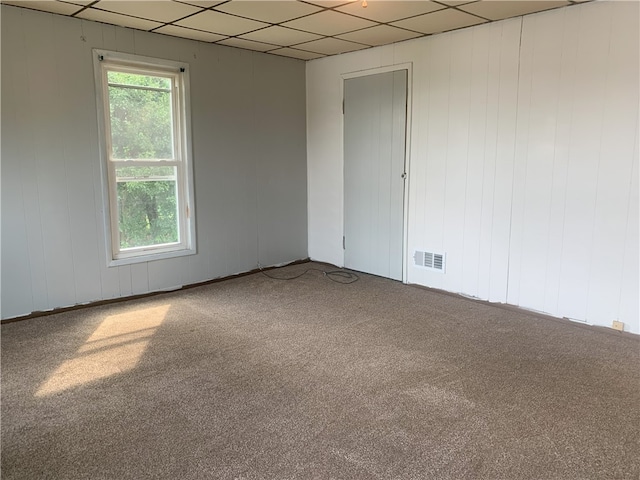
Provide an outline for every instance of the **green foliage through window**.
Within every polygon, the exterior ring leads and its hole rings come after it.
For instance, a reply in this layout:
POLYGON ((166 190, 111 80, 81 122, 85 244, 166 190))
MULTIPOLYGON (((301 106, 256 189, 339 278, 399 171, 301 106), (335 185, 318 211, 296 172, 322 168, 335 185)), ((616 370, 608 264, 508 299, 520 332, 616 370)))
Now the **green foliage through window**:
POLYGON ((168 78, 140 75, 118 72, 109 72, 109 97, 112 156, 116 159, 173 159, 173 133, 171 99, 171 82, 168 78))
POLYGON ((116 161, 117 200, 120 244, 120 249, 180 243, 177 192, 177 172, 175 166, 160 166, 150 162, 149 166, 125 166, 128 160, 173 160, 173 123, 171 78, 110 71, 107 73, 108 83, 112 154, 112 159, 116 161))
POLYGON ((118 182, 117 187, 120 236, 120 248, 122 249, 179 242, 176 194, 176 180, 153 180, 151 181, 138 181, 118 182))

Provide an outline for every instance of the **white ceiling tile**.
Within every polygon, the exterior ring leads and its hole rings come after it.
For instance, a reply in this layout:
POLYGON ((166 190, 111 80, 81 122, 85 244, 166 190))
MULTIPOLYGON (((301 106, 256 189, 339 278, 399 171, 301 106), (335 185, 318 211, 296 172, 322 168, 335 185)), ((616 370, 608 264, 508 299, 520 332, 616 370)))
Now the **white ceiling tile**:
POLYGON ((427 34, 437 33, 478 24, 486 22, 485 20, 469 14, 452 9, 445 9, 428 14, 399 21, 392 24, 394 25, 427 34))
POLYGON ((195 15, 176 22, 177 25, 193 28, 231 36, 241 34, 264 27, 268 26, 268 24, 238 17, 219 12, 209 11, 204 11, 195 15))
POLYGON ((288 46, 321 38, 321 36, 312 33, 300 31, 278 26, 273 26, 265 29, 255 31, 241 36, 242 38, 255 41, 270 43, 282 46, 288 46))
POLYGON ((389 22, 446 8, 442 5, 429 1, 375 1, 373 0, 368 2, 368 6, 363 9, 361 2, 357 1, 337 8, 336 10, 342 12, 380 22, 389 22))
POLYGON ((224 0, 220 1, 195 0, 174 0, 180 2, 178 3, 183 3, 192 5, 204 8, 208 8, 219 4, 224 2, 224 0))
POLYGON ((471 3, 479 0, 436 0, 440 3, 441 3, 452 6, 458 6, 464 4, 471 3))
POLYGON ((421 34, 386 25, 380 25, 378 26, 372 27, 344 34, 337 37, 341 39, 362 43, 373 46, 384 45, 422 36, 421 34))
POLYGON ((290 48, 281 48, 268 53, 273 54, 295 58, 303 60, 310 60, 323 57, 324 55, 299 50, 290 48))
POLYGON ((228 39, 218 42, 218 44, 240 48, 250 50, 263 52, 267 51, 272 50, 279 47, 259 42, 256 42, 239 38, 228 38, 228 39))
POLYGON ((311 1, 307 1, 307 3, 311 3, 322 7, 330 8, 346 4, 351 2, 355 0, 337 0, 339 1, 331 0, 313 0, 311 1))
POLYGON ((288 22, 282 25, 323 35, 335 35, 376 25, 370 21, 333 11, 322 11, 322 12, 288 22))
POLYGON ((366 45, 362 45, 334 38, 324 38, 322 39, 298 45, 295 47, 317 53, 320 53, 328 55, 338 54, 368 48, 366 45))
POLYGON ((143 30, 150 30, 160 26, 163 24, 156 22, 137 18, 91 8, 88 8, 76 15, 76 17, 110 24, 128 27, 143 30))
POLYGON ((156 32, 174 36, 206 42, 214 42, 226 38, 225 36, 207 32, 196 30, 186 28, 174 25, 167 25, 153 31, 156 32))
POLYGON ((140 1, 102 0, 90 7, 121 14, 134 16, 160 22, 171 22, 178 19, 195 13, 202 10, 193 6, 175 2, 147 0, 148 1, 140 1))
POLYGON ((482 1, 460 6, 460 9, 480 16, 492 20, 499 20, 532 13, 562 6, 570 5, 568 1, 539 0, 535 1, 525 0, 517 0, 499 1, 493 0, 491 1, 482 1))
POLYGON ((92 3, 94 3, 95 0, 64 0, 63 4, 64 3, 76 4, 77 5, 86 6, 92 3))
POLYGON ((279 23, 306 15, 321 11, 321 8, 300 2, 290 1, 233 1, 225 3, 217 7, 216 9, 224 12, 261 21, 273 23, 279 23))
POLYGON ((2 1, 2 4, 24 7, 36 10, 65 15, 71 15, 79 11, 83 7, 79 6, 55 1, 26 1, 2 1))

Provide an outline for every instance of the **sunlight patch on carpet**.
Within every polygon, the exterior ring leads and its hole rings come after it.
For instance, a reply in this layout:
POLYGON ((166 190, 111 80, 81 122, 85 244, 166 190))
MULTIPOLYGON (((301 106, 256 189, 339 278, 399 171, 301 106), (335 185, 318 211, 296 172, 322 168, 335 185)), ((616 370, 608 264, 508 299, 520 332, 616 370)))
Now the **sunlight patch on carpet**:
POLYGON ((161 306, 127 312, 122 314, 108 316, 77 351, 75 356, 61 364, 54 372, 40 387, 34 396, 39 397, 49 395, 125 372, 135 368, 150 343, 150 339, 164 320, 171 305, 167 304, 161 306))

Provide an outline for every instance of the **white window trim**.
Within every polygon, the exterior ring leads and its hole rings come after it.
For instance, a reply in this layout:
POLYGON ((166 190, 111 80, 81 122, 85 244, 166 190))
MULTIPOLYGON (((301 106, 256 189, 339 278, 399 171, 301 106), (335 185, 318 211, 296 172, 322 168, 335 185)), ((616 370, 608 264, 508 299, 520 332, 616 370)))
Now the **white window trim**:
MULTIPOLYGON (((193 181, 193 166, 191 136, 189 77, 189 64, 117 52, 93 49, 98 124, 99 146, 102 181, 105 247, 107 263, 110 267, 196 254, 196 235, 193 181), (176 84, 179 90, 174 97, 174 106, 179 105, 181 109, 176 109, 178 121, 174 125, 174 141, 180 156, 174 160, 154 162, 154 165, 168 165, 182 167, 182 175, 178 175, 182 182, 178 198, 179 215, 184 219, 179 223, 181 243, 164 246, 141 247, 120 252, 116 243, 119 231, 117 197, 111 190, 116 188, 115 175, 115 165, 110 162, 109 156, 111 139, 108 130, 110 123, 109 113, 106 108, 108 95, 105 70, 110 62, 116 63, 119 68, 129 66, 138 70, 149 68, 151 73, 163 70, 168 73, 179 75, 180 79, 176 84)), ((127 165, 141 164, 145 161, 127 161, 127 165)))

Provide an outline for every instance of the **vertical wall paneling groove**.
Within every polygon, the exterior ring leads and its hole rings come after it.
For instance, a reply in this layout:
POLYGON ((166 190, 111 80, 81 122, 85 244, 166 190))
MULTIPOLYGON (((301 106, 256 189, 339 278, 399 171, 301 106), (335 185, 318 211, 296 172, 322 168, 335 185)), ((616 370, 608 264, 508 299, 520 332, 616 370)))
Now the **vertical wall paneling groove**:
POLYGON ((467 150, 465 154, 466 158, 465 193, 463 209, 464 232, 462 250, 462 282, 460 290, 474 296, 479 296, 479 269, 482 259, 486 252, 481 251, 483 210, 485 206, 483 197, 486 138, 489 125, 487 125, 487 109, 489 105, 487 101, 488 79, 488 61, 491 30, 487 29, 470 30, 472 38, 471 58, 469 80, 469 105, 468 109, 469 121, 467 150))
MULTIPOLYGON (((475 87, 476 91, 472 94, 475 109, 479 109, 473 127, 475 138, 478 143, 470 153, 478 150, 480 157, 476 163, 476 175, 481 174, 481 185, 476 189, 477 205, 469 208, 468 214, 477 215, 479 234, 477 239, 466 239, 464 258, 473 257, 473 244, 477 243, 477 254, 479 259, 476 266, 471 265, 465 269, 467 273, 463 290, 476 297, 489 299, 491 283, 483 280, 491 269, 492 223, 494 206, 496 161, 497 151, 497 129, 499 116, 500 94, 501 82, 493 80, 500 77, 500 51, 498 47, 502 33, 501 28, 484 29, 487 36, 487 48, 480 44, 474 46, 474 70, 482 81, 475 87)), ((477 30, 478 34, 484 30, 477 30)))
POLYGON ((123 265, 117 267, 119 284, 119 290, 121 296, 125 296, 132 295, 133 291, 131 265, 123 265))
POLYGON ((121 29, 113 27, 108 30, 110 35, 112 33, 114 34, 109 36, 114 39, 113 44, 113 50, 119 52, 129 52, 138 53, 135 48, 135 44, 134 37, 137 31, 130 29, 121 29))
POLYGON ((288 262, 307 257, 306 223, 305 68, 302 61, 235 49, 2 5, 2 222, 2 318, 10 318, 41 310, 173 288, 249 270, 261 265, 288 262), (98 133, 92 50, 97 48, 181 61, 189 64, 192 106, 191 112, 198 246, 196 255, 108 268, 107 264, 104 192, 98 133), (262 196, 256 201, 258 184, 262 196), (260 237, 261 251, 256 246, 260 237))
POLYGON ((573 91, 576 80, 576 66, 574 60, 577 54, 578 44, 577 26, 579 19, 577 15, 564 15, 563 19, 562 36, 556 39, 558 43, 556 47, 550 46, 549 56, 559 55, 558 63, 552 66, 559 77, 555 85, 554 104, 549 106, 555 113, 554 129, 550 138, 554 145, 553 164, 550 173, 548 216, 548 226, 546 239, 546 268, 543 286, 543 298, 539 299, 537 309, 546 312, 557 312, 560 289, 560 276, 564 238, 564 228, 566 219, 566 202, 570 147, 568 140, 570 138, 573 120, 573 91))
MULTIPOLYGON (((469 122, 471 78, 471 57, 473 49, 468 47, 473 43, 473 30, 462 30, 459 35, 450 35, 451 57, 449 72, 449 101, 447 106, 448 120, 445 155, 444 192, 444 206, 442 218, 442 245, 446 245, 448 255, 446 266, 447 274, 442 276, 444 289, 452 291, 462 291, 463 259, 463 248, 465 232, 465 222, 464 213, 467 190, 467 180, 469 129, 469 122)), ((466 260, 476 262, 478 258, 466 260)))
POLYGON ((131 287, 131 293, 135 295, 144 293, 150 291, 149 278, 149 274, 148 263, 136 263, 129 266, 130 277, 131 287))
MULTIPOLYGON (((104 49, 119 51, 128 51, 135 54, 135 50, 133 40, 133 31, 130 36, 131 40, 130 44, 126 46, 126 50, 119 50, 117 40, 117 30, 119 30, 116 26, 110 25, 102 25, 101 32, 101 44, 104 49)), ((121 43, 121 49, 123 46, 121 43)))
MULTIPOLYGON (((435 38, 428 51, 427 69, 428 81, 431 87, 428 102, 424 107, 428 110, 426 130, 426 136, 429 140, 426 145, 426 160, 424 177, 409 175, 410 190, 416 197, 417 201, 410 201, 409 206, 411 210, 415 204, 423 229, 423 237, 409 238, 409 253, 418 250, 426 250, 443 251, 445 211, 445 204, 447 145, 448 130, 451 123, 449 117, 450 89, 446 86, 450 84, 451 66, 451 34, 435 38)), ((412 276, 422 274, 426 277, 431 276, 429 283, 438 288, 444 288, 442 275, 426 272, 415 272, 412 267, 408 273, 408 279, 412 282, 412 276)), ((420 79, 416 77, 415 89, 423 88, 420 79)), ((422 110, 419 106, 417 110, 422 110)))
POLYGON ((489 301, 507 302, 507 291, 509 260, 509 251, 512 215, 513 179, 514 172, 513 159, 515 147, 515 136, 517 116, 518 82, 520 71, 520 60, 521 18, 505 22, 500 22, 500 35, 493 48, 498 49, 499 77, 493 80, 499 83, 498 113, 496 139, 495 172, 493 186, 493 194, 491 238, 490 271, 484 272, 482 283, 489 283, 489 301))
POLYGON ((474 44, 473 71, 479 83, 473 82, 474 90, 471 95, 474 103, 473 111, 472 134, 469 155, 476 151, 479 156, 467 173, 468 180, 479 179, 480 181, 470 195, 475 202, 474 206, 465 203, 465 223, 475 225, 478 231, 478 238, 466 239, 463 258, 478 258, 477 263, 463 264, 465 275, 462 290, 478 298, 489 298, 490 283, 482 280, 491 267, 491 236, 495 168, 497 118, 500 83, 491 80, 499 75, 499 49, 495 48, 496 29, 477 30, 486 34, 486 47, 474 44))
POLYGON ((610 326, 614 318, 625 323, 627 331, 640 333, 638 314, 638 119, 639 21, 638 2, 592 2, 394 44, 392 51, 373 49, 307 62, 307 139, 309 227, 309 253, 312 259, 334 262, 343 260, 342 247, 334 240, 342 235, 340 220, 342 154, 333 147, 340 143, 340 91, 335 82, 345 73, 409 62, 413 65, 413 94, 407 242, 408 282, 518 306, 597 325, 610 326), (412 265, 414 250, 446 251, 446 274, 436 273, 412 265))

